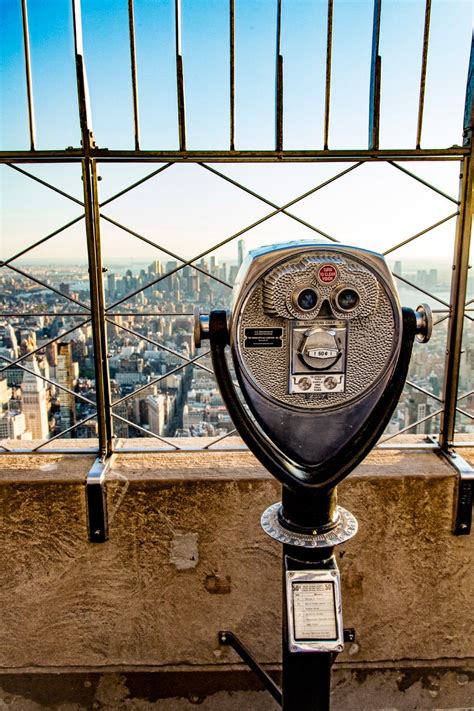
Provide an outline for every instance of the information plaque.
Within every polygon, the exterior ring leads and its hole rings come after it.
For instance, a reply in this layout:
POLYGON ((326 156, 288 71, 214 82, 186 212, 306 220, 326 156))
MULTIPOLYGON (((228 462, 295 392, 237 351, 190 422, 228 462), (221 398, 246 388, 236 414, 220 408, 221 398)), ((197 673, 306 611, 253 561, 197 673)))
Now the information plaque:
POLYGON ((339 571, 335 569, 325 570, 287 571, 286 576, 286 586, 290 652, 342 651, 343 643, 343 631, 339 571))

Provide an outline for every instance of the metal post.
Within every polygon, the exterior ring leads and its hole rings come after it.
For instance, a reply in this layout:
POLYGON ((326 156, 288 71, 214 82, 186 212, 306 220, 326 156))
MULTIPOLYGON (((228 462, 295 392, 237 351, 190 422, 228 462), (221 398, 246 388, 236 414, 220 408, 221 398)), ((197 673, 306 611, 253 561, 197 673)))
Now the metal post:
POLYGON ((88 96, 87 81, 83 57, 80 0, 72 0, 73 12, 77 86, 80 123, 84 156, 82 160, 82 174, 84 197, 84 206, 89 272, 92 325, 95 355, 96 404, 97 409, 99 444, 99 456, 103 460, 112 454, 112 423, 109 375, 107 361, 107 339, 105 317, 105 302, 103 284, 100 232, 100 221, 98 187, 96 160, 91 157, 95 144, 93 136, 88 96))
POLYGON ((449 322, 447 340, 447 354, 445 364, 444 387, 444 411, 442 415, 439 442, 442 449, 446 452, 454 442, 456 410, 465 308, 467 288, 472 221, 473 178, 472 173, 473 151, 472 134, 473 122, 473 86, 474 64, 474 43, 471 47, 471 54, 466 95, 464 125, 464 146, 470 147, 470 154, 463 159, 460 180, 460 193, 459 197, 460 207, 457 222, 453 262, 453 274, 451 288, 451 317, 449 322))
POLYGON ((109 376, 107 360, 107 339, 105 317, 105 303, 103 287, 99 221, 99 207, 96 163, 93 159, 85 158, 82 163, 82 170, 84 193, 86 230, 89 270, 92 325, 95 355, 96 402, 97 406, 99 443, 100 456, 106 459, 112 452, 112 440, 111 407, 109 376))
POLYGON ((326 548, 314 551, 303 550, 299 551, 290 545, 283 545, 283 598, 282 621, 282 688, 283 700, 282 707, 283 711, 329 711, 330 704, 331 669, 335 653, 327 652, 295 653, 290 651, 288 637, 286 585, 286 574, 288 570, 295 570, 331 568, 333 563, 332 548, 326 548), (312 552, 311 560, 307 560, 312 552))
POLYGON ((439 446, 445 451, 453 444, 455 429, 456 407, 458 389, 464 319, 464 313, 467 290, 467 284, 472 223, 472 157, 463 159, 462 166, 460 196, 460 213, 458 217, 454 250, 452 283, 451 288, 451 315, 448 328, 444 381, 444 411, 441 418, 439 446))
POLYGON ((380 107, 381 89, 381 57, 379 53, 380 24, 381 16, 381 8, 382 0, 374 0, 373 28, 372 41, 369 109, 369 139, 368 141, 369 149, 379 149, 379 144, 380 107))
POLYGON ((277 9, 276 49, 276 74, 275 97, 275 149, 278 153, 283 150, 283 58, 281 52, 281 15, 282 9, 281 4, 281 0, 278 0, 277 9))
POLYGON ((27 0, 22 0, 22 17, 25 70, 28 108, 29 126, 30 150, 34 151, 36 147, 35 144, 35 122, 32 77, 31 62, 28 18, 27 5, 27 0))
MULTIPOLYGON (((288 635, 286 579, 287 570, 295 570, 330 569, 334 567, 333 547, 310 549, 283 544, 283 599, 282 622, 282 677, 283 711, 328 711, 330 703, 331 668, 335 655, 331 652, 294 652, 290 649, 288 635)), ((336 506, 336 489, 326 492, 319 492, 315 494, 302 493, 296 494, 283 486, 282 493, 282 513, 288 527, 304 530, 312 529, 323 530, 331 526, 336 506)))

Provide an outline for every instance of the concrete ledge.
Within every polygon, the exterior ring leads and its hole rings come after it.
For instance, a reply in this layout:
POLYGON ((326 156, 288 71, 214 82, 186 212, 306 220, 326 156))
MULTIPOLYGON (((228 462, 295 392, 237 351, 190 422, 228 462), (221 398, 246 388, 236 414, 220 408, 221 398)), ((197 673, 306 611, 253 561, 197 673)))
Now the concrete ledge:
MULTIPOLYGON (((83 483, 94 456, 55 454, 21 456, 4 454, 0 486, 2 525, 0 587, 0 669, 18 679, 34 672, 102 672, 126 673, 194 670, 230 674, 242 668, 233 650, 217 645, 217 631, 228 628, 241 637, 260 661, 276 668, 280 657, 280 547, 261 532, 259 521, 263 509, 280 498, 279 486, 247 452, 116 455, 109 477, 110 540, 104 544, 88 544, 83 483)), ((342 575, 344 624, 356 628, 358 641, 337 658, 334 681, 342 699, 350 699, 354 708, 379 708, 353 702, 380 684, 400 694, 399 669, 428 669, 441 680, 449 706, 436 705, 432 708, 468 707, 474 693, 468 675, 473 656, 473 536, 454 537, 451 532, 455 477, 452 469, 432 452, 386 451, 375 451, 339 488, 339 502, 359 518, 359 534, 337 550, 342 575)), ((435 699, 419 671, 418 680, 404 690, 419 688, 425 704, 435 699)), ((273 708, 254 705, 232 706, 229 702, 202 708, 273 708)), ((474 457, 471 449, 460 451, 466 459, 474 457)), ((399 708, 431 708, 421 704, 399 708)), ((4 692, 14 700, 15 690, 4 692)))

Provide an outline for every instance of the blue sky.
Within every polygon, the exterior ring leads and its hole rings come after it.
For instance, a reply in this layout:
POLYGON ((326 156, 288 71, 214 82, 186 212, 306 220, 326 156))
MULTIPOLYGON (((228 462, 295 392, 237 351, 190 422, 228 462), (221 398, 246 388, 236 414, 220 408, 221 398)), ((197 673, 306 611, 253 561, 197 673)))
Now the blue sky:
MULTIPOLYGON (((176 244, 187 257, 199 252, 195 245, 215 241, 268 212, 269 208, 195 167, 174 167, 135 193, 110 205, 109 214, 136 226, 161 244, 176 244)), ((365 166, 293 210, 343 241, 385 247, 449 213, 453 206, 413 183, 390 167, 365 166)), ((228 149, 228 3, 224 0, 182 0, 183 29, 182 33, 189 149, 228 149)), ((133 131, 126 0, 83 0, 84 50, 89 82, 95 138, 100 147, 133 148, 133 131)), ((62 148, 79 145, 70 2, 66 0, 28 0, 38 148, 62 148)), ((326 3, 321 0, 283 0, 282 45, 285 67, 285 148, 322 148, 326 27, 326 3)), ((274 95, 276 0, 236 0, 236 148, 271 149, 274 145, 274 95)), ((442 147, 461 142, 461 127, 472 26, 472 2, 465 0, 433 0, 431 34, 422 147, 442 147)), ((380 46, 382 62, 381 147, 414 147, 415 143, 424 10, 424 0, 383 0, 380 46)), ((135 11, 142 148, 175 149, 178 143, 174 53, 174 8, 171 0, 135 0, 135 11)), ((373 0, 335 0, 330 148, 366 148, 373 0)), ((2 166, 5 212, 2 224, 2 241, 6 253, 38 238, 77 214, 77 207, 2 166)), ((2 20, 0 41, 2 105, 0 144, 2 149, 29 149, 21 22, 21 0, 0 0, 2 20)), ((220 169, 262 192, 268 199, 286 201, 345 166, 225 166, 220 169)), ((288 219, 280 216, 249 235, 248 242, 315 236, 288 219)), ((81 187, 78 166, 35 166, 27 168, 80 197, 81 187)), ((113 166, 103 168, 102 196, 106 197, 153 168, 113 166)), ((419 165, 414 170, 456 196, 458 166, 419 165)), ((115 253, 125 255, 138 244, 117 230, 104 225, 104 241, 115 253)), ((452 239, 452 227, 429 237, 429 254, 449 255, 452 239)), ((81 227, 57 242, 57 254, 83 250, 81 227)))

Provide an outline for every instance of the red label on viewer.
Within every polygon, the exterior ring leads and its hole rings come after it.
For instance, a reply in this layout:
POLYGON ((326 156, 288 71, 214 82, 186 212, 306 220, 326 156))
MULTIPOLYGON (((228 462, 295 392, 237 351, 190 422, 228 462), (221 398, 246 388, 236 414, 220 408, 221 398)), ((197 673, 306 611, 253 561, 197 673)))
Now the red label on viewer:
POLYGON ((337 275, 337 270, 334 266, 329 264, 325 264, 320 267, 318 271, 318 276, 319 280, 323 283, 332 283, 336 279, 337 275))

